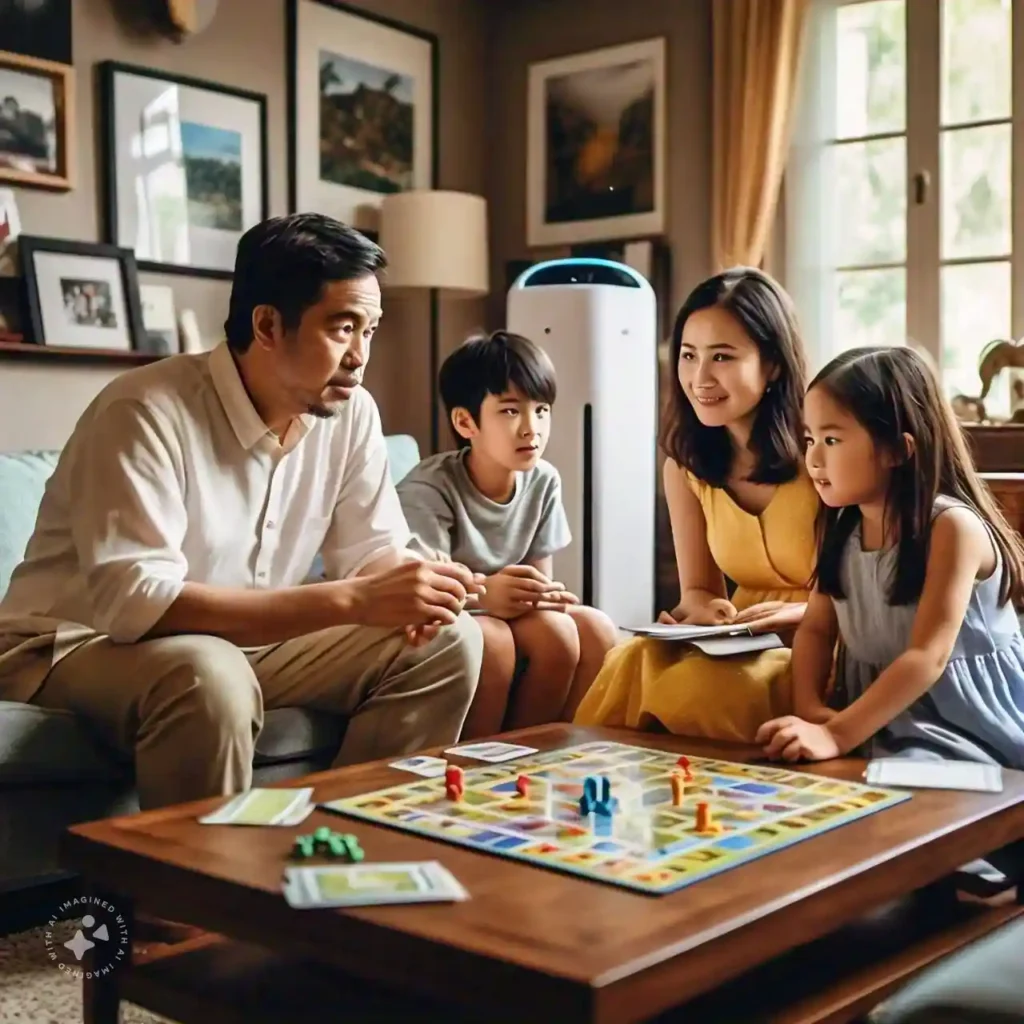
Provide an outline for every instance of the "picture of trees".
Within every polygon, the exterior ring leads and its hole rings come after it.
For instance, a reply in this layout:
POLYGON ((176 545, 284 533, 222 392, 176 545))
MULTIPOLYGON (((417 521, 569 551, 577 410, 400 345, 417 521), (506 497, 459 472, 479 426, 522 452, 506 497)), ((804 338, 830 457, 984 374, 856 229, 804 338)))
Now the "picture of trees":
POLYGON ((407 190, 413 186, 414 114, 412 77, 322 50, 319 56, 319 108, 320 180, 379 193, 391 193, 407 190))
POLYGON ((180 123, 187 194, 188 221, 192 226, 234 231, 242 231, 242 137, 240 132, 184 121, 180 123))

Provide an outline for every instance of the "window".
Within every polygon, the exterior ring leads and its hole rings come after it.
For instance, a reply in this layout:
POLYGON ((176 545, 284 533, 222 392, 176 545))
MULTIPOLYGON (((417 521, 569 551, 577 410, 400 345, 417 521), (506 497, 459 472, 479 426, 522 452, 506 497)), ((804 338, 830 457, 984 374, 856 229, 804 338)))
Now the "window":
MULTIPOLYGON (((978 357, 987 343, 1024 334, 1024 215, 1014 211, 1013 194, 1024 197, 1024 155, 1013 160, 1024 134, 1014 122, 1013 54, 1016 49, 1024 62, 1024 25, 1016 25, 1010 0, 818 0, 814 11, 786 190, 787 282, 807 320, 816 363, 854 345, 916 343, 938 362, 948 394, 979 394, 978 357)), ((1002 379, 986 403, 992 413, 1009 413, 1009 385, 1002 379)))

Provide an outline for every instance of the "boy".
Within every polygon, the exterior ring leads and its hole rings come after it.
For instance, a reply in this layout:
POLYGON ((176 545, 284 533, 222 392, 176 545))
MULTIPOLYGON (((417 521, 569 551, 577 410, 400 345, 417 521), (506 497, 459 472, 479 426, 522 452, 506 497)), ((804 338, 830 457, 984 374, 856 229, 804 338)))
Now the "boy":
POLYGON ((569 544, 571 537, 562 503, 560 478, 555 467, 541 459, 550 433, 551 410, 556 394, 555 370, 545 352, 525 337, 500 331, 470 339, 446 359, 438 377, 441 394, 459 448, 424 459, 398 486, 399 497, 413 537, 412 547, 427 558, 448 558, 486 576, 486 593, 470 605, 483 632, 485 651, 477 698, 462 733, 470 737, 559 720, 569 720, 617 639, 616 628, 604 612, 580 605, 578 598, 552 579, 552 555, 569 544), (519 660, 526 662, 515 693, 507 698, 519 660), (508 715, 501 718, 507 700, 508 715))

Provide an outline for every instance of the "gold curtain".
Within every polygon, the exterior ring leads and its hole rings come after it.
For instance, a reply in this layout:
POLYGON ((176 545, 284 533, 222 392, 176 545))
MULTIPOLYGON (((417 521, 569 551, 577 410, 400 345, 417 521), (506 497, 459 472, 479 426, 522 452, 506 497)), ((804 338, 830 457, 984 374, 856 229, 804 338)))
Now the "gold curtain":
POLYGON ((791 115, 796 92, 799 63, 810 0, 713 0, 713 189, 712 230, 713 257, 719 270, 738 264, 757 266, 762 264, 777 205, 789 143, 791 115))

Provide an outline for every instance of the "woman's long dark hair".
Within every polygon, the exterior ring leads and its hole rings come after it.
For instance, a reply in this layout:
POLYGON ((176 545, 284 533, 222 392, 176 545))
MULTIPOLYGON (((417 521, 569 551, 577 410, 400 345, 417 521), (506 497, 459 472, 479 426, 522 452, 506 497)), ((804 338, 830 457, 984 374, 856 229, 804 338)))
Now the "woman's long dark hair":
MULTIPOLYGON (((987 523, 1002 558, 1001 602, 1024 598, 1024 544, 1004 518, 974 466, 964 435, 931 367, 914 349, 903 347, 855 348, 839 355, 818 373, 808 390, 821 387, 869 432, 877 449, 891 454, 897 463, 892 472, 885 503, 885 522, 898 530, 896 566, 888 597, 890 605, 912 604, 919 599, 925 579, 934 502, 939 495, 950 496, 973 510, 987 523), (914 438, 909 452, 904 435, 914 438)), ((843 551, 861 518, 859 507, 823 508, 819 511, 817 581, 820 592, 842 600, 841 568, 843 551)))
POLYGON ((713 276, 695 288, 678 312, 673 328, 669 369, 672 375, 664 427, 660 441, 664 453, 704 482, 721 487, 728 481, 735 453, 727 428, 702 425, 678 380, 678 370, 683 332, 687 321, 694 312, 717 306, 731 313, 757 347, 764 365, 778 371, 758 405, 749 445, 756 463, 748 479, 754 483, 782 483, 797 477, 802 457, 802 401, 806 376, 804 353, 793 303, 782 287, 763 271, 748 267, 736 267, 713 276))

